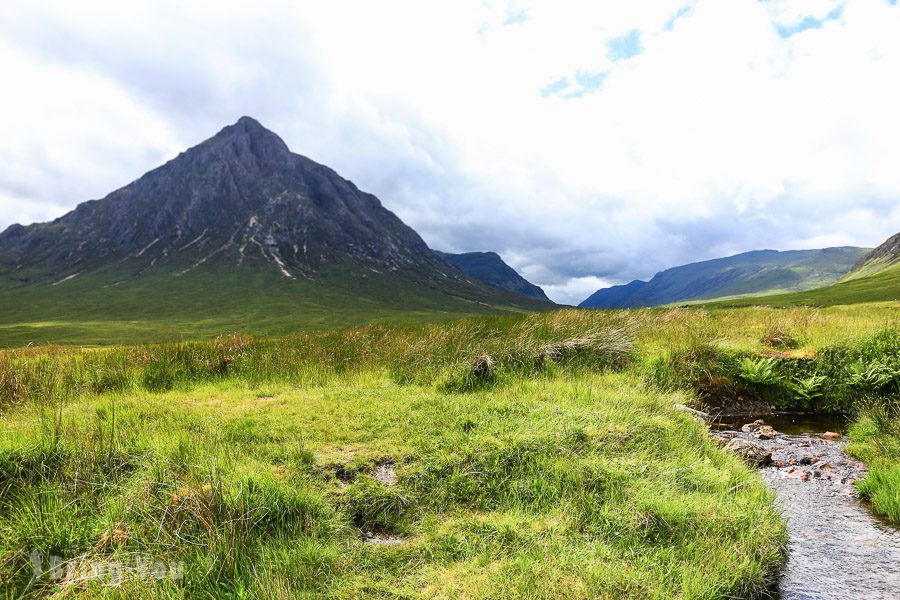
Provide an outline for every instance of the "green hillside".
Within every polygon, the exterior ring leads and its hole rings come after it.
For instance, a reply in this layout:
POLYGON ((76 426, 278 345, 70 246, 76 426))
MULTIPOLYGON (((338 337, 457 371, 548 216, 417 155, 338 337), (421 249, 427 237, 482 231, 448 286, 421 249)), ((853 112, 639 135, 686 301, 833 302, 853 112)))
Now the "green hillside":
POLYGON ((235 269, 222 265, 180 276, 161 270, 120 285, 110 285, 116 276, 77 278, 58 285, 0 285, 0 346, 19 346, 31 343, 99 344, 130 343, 206 338, 234 332, 268 336, 375 322, 409 322, 434 321, 453 316, 491 312, 517 312, 550 308, 552 304, 536 301, 491 286, 472 284, 460 285, 457 296, 451 283, 439 287, 410 275, 391 273, 368 276, 339 269, 320 272, 315 280, 282 278, 270 270, 235 269))
POLYGON ((888 239, 857 263, 851 271, 841 278, 841 281, 847 281, 871 276, 885 270, 900 266, 900 232, 888 239))
POLYGON ((753 298, 733 299, 716 303, 725 306, 767 305, 772 306, 826 306, 856 304, 860 303, 894 301, 900 299, 900 234, 896 234, 860 259, 850 271, 833 284, 797 293, 779 294, 753 298))
POLYGON ((878 271, 870 275, 849 277, 829 286, 797 293, 791 293, 735 299, 714 303, 723 306, 741 306, 756 305, 779 306, 828 306, 900 300, 900 262, 878 271))

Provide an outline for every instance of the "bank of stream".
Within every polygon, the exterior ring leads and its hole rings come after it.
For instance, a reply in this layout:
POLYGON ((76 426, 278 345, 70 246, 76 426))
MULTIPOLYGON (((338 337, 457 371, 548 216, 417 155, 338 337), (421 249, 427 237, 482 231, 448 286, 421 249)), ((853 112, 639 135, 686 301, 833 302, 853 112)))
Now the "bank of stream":
POLYGON ((883 522, 868 509, 856 494, 855 482, 866 475, 865 465, 845 453, 843 438, 838 436, 844 428, 844 422, 833 417, 781 415, 739 427, 732 423, 719 423, 714 429, 716 435, 723 439, 727 449, 743 456, 760 467, 763 477, 777 497, 777 501, 786 519, 790 536, 789 559, 778 587, 779 598, 795 600, 864 598, 870 600, 900 598, 900 530, 883 522))

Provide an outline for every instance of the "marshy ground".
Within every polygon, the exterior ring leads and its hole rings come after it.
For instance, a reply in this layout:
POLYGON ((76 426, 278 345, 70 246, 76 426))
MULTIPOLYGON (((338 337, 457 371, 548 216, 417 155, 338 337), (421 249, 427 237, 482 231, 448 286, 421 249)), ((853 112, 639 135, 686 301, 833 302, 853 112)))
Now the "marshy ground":
POLYGON ((0 354, 0 585, 9 594, 138 597, 276 597, 707 598, 764 596, 773 590, 787 556, 788 532, 774 497, 757 471, 723 450, 700 421, 672 405, 733 406, 736 396, 782 409, 841 411, 852 415, 849 450, 870 468, 858 491, 885 519, 899 521, 897 385, 900 363, 896 304, 852 308, 804 309, 581 311, 475 319, 429 326, 380 326, 270 340, 229 337, 208 342, 94 349, 46 348, 11 350, 0 354), (103 561, 131 565, 134 555, 182 565, 177 578, 127 570, 117 585, 91 575, 90 566, 103 561), (39 557, 60 556, 64 566, 34 578, 34 550, 39 557))

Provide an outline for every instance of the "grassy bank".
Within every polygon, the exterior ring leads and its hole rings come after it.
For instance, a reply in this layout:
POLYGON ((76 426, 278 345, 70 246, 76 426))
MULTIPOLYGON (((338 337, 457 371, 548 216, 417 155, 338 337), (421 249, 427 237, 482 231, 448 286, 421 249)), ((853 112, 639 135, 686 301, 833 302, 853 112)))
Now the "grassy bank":
POLYGON ((866 478, 859 486, 860 495, 870 502, 874 510, 890 522, 900 525, 900 407, 896 403, 892 406, 886 407, 876 405, 863 412, 861 417, 851 428, 851 443, 847 451, 865 462, 869 468, 869 473, 866 478))
POLYGON ((710 441, 702 426, 671 407, 678 402, 712 407, 739 397, 790 408, 839 409, 859 415, 851 449, 874 467, 862 490, 889 517, 898 488, 895 417, 900 348, 896 304, 823 309, 576 311, 480 318, 433 325, 375 326, 273 339, 227 336, 208 342, 89 349, 45 347, 0 351, 0 541, 0 586, 16 594, 26 589, 32 576, 31 551, 64 557, 72 580, 38 582, 29 593, 98 592, 102 582, 84 574, 101 560, 117 564, 145 556, 183 564, 182 579, 130 577, 112 593, 128 597, 198 595, 380 597, 525 597, 694 598, 753 597, 766 591, 784 555, 785 531, 760 480, 710 441))

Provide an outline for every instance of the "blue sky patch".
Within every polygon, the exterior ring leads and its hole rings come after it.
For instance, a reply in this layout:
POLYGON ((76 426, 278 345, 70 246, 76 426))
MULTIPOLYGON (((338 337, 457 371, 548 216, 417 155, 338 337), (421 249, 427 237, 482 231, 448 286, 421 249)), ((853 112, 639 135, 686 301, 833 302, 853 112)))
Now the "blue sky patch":
POLYGON ((511 3, 507 5, 505 19, 503 23, 505 25, 512 25, 524 23, 528 20, 528 13, 516 3, 511 3))
POLYGON ((782 38, 787 38, 798 33, 811 29, 820 29, 826 22, 839 19, 842 15, 845 7, 841 5, 835 8, 821 19, 810 16, 806 17, 799 22, 789 26, 782 25, 777 23, 774 24, 775 29, 782 38))
POLYGON ((602 87, 604 81, 609 73, 605 71, 601 72, 595 71, 580 70, 576 72, 575 80, 579 87, 575 90, 565 95, 566 98, 573 98, 580 97, 588 93, 599 91, 602 87))
POLYGON ((664 25, 664 29, 671 31, 676 21, 682 17, 686 16, 690 12, 693 7, 693 4, 687 4, 679 9, 664 25))
POLYGON ((559 96, 565 99, 569 99, 580 98, 587 94, 599 91, 610 72, 606 71, 578 70, 575 75, 574 80, 574 84, 564 77, 556 80, 541 90, 541 95, 545 97, 554 96, 559 96))
POLYGON ((613 61, 626 59, 641 53, 643 49, 640 39, 640 30, 633 30, 625 35, 611 40, 607 43, 608 49, 608 58, 613 61))
POLYGON ((554 81, 544 88, 540 92, 542 96, 547 97, 553 95, 558 94, 570 86, 567 78, 563 77, 554 81))

